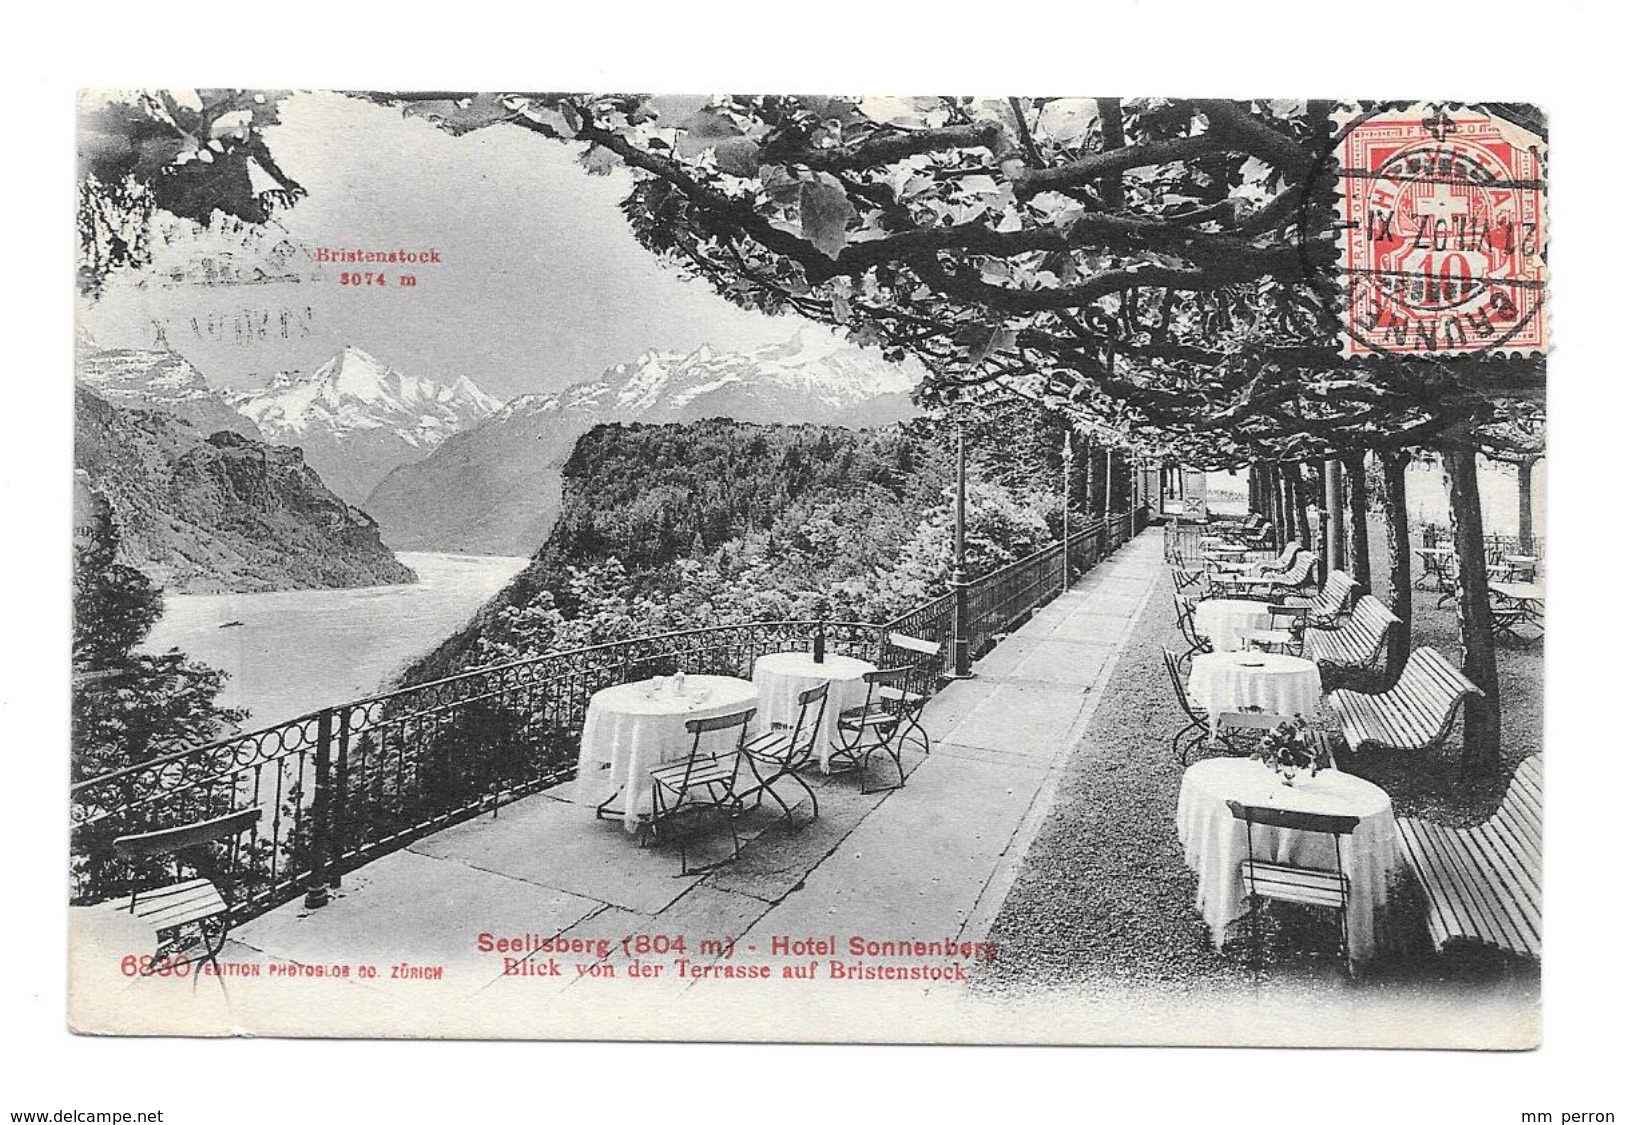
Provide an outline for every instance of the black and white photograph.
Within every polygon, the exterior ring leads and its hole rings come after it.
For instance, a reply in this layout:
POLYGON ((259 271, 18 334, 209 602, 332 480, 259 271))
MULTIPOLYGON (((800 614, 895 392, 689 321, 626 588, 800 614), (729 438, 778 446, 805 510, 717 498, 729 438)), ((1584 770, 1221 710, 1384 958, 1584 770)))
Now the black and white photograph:
POLYGON ((1172 97, 569 93, 168 87, 82 89, 77 96, 68 1022, 77 1033, 1530 1049, 1541 1039, 1548 298, 1548 114, 1515 101, 1172 97))

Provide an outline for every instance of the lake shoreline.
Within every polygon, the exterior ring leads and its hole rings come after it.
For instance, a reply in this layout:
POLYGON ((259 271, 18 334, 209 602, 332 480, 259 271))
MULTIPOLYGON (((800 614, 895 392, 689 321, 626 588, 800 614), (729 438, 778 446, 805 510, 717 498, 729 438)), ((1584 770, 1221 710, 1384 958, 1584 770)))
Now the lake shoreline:
POLYGON ((219 700, 223 706, 247 709, 244 729, 259 729, 346 701, 376 694, 401 670, 465 624, 530 561, 527 557, 427 552, 397 552, 397 558, 420 576, 416 583, 235 594, 165 594, 163 614, 141 648, 154 653, 177 648, 189 657, 226 672, 229 678, 219 700))

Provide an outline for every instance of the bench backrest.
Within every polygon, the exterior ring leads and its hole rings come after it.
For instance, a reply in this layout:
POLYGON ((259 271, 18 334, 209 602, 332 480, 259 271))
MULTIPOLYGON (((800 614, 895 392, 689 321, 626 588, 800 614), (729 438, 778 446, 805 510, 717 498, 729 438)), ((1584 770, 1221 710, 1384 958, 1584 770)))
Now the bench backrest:
POLYGON ((1313 569, 1318 561, 1315 555, 1305 550, 1299 550, 1291 566, 1278 578, 1281 584, 1291 586, 1301 586, 1311 579, 1313 569))
POLYGON ((1326 583, 1311 605, 1311 612, 1314 617, 1323 619, 1341 615, 1348 609, 1349 603, 1358 586, 1353 577, 1343 570, 1334 569, 1329 572, 1326 583))
POLYGON ((888 643, 895 648, 928 656, 934 656, 939 655, 943 646, 938 642, 916 637, 898 632, 890 632, 888 636, 888 643))
POLYGON ((166 855, 202 844, 237 836, 257 824, 263 812, 258 807, 237 811, 212 818, 175 827, 120 837, 113 842, 115 853, 124 858, 132 858, 166 855))
POLYGON ((1353 627, 1377 640, 1383 638, 1388 630, 1399 623, 1397 616, 1375 596, 1367 594, 1360 597, 1354 607, 1347 627, 1353 627))
POLYGON ((1524 759, 1515 771, 1500 805, 1490 819, 1490 823, 1528 846, 1527 851, 1537 871, 1543 806, 1543 770, 1542 755, 1536 754, 1524 759))
POLYGON ((1389 631, 1400 623, 1398 619, 1377 597, 1367 594, 1358 598, 1348 619, 1342 624, 1333 626, 1321 633, 1331 647, 1324 651, 1323 655, 1335 654, 1336 664, 1367 664, 1384 657, 1389 631))
POLYGON ((1401 696, 1418 705, 1425 714, 1443 724, 1466 695, 1473 694, 1483 696, 1483 692, 1435 648, 1424 646, 1412 651, 1399 678, 1387 694, 1401 696))

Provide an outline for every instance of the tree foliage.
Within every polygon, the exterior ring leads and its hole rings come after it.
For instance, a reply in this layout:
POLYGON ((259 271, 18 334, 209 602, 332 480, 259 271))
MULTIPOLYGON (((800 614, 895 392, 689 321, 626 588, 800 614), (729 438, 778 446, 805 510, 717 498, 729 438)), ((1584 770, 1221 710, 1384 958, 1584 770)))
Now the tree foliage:
MULTIPOLYGON (((714 419, 668 426, 603 424, 582 437, 564 470, 565 504, 553 531, 531 564, 464 632, 403 677, 409 682, 566 648, 704 626, 825 616, 841 620, 886 621, 945 591, 952 555, 952 466, 949 446, 933 422, 869 431, 810 426, 765 426, 714 419)), ((973 580, 1050 543, 1059 476, 995 443, 977 444, 967 505, 967 573, 973 580)), ((995 425, 988 412, 967 414, 967 434, 995 425)))
POLYGON ((276 209, 293 205, 306 191, 282 171, 269 150, 264 131, 278 122, 278 107, 286 92, 215 89, 139 91, 127 93, 87 93, 79 115, 78 150, 79 201, 77 215, 80 250, 79 283, 82 292, 95 296, 113 271, 150 262, 150 232, 157 211, 208 225, 217 212, 252 224, 264 223, 276 209))
POLYGON ((108 507, 95 505, 75 551, 74 594, 72 775, 75 782, 143 762, 185 747, 209 742, 244 718, 242 712, 220 707, 216 701, 227 674, 184 657, 177 649, 160 655, 136 651, 162 613, 162 595, 139 571, 114 561, 119 536, 108 507))
MULTIPOLYGON (((787 97, 664 98, 628 95, 442 94, 427 96, 372 95, 459 133, 501 122, 581 145, 589 172, 629 165, 636 184, 624 208, 639 240, 741 305, 770 313, 789 310, 844 330, 854 341, 920 357, 935 374, 926 396, 951 403, 970 387, 997 382, 1123 432, 1140 443, 1195 463, 1234 464, 1256 457, 1302 459, 1347 449, 1498 440, 1500 426, 1543 409, 1544 363, 1539 357, 1343 358, 1338 345, 1334 189, 1329 160, 1337 111, 1359 114, 1366 106, 1296 101, 787 97)), ((1497 106, 1499 115, 1539 128, 1539 113, 1527 106, 1497 106)))

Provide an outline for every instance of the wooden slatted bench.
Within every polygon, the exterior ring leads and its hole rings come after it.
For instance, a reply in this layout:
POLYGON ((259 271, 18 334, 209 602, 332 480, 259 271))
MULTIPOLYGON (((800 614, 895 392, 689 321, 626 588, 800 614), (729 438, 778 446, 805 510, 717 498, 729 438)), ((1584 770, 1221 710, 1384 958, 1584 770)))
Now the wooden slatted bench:
POLYGON ((1314 583, 1318 558, 1307 551, 1299 551, 1289 568, 1284 571, 1264 571, 1257 575, 1216 573, 1211 577, 1214 588, 1224 590, 1227 596, 1269 600, 1283 597, 1293 592, 1301 592, 1314 583))
POLYGON ((1360 586, 1350 574, 1340 569, 1334 569, 1329 572, 1326 582, 1320 591, 1312 596, 1291 596, 1273 610, 1282 614, 1297 614, 1303 616, 1309 625, 1325 629, 1350 612, 1360 586))
POLYGON ((1435 649, 1426 646, 1413 650, 1397 682, 1388 690, 1372 694, 1345 689, 1330 692, 1326 702, 1338 719, 1349 748, 1356 753, 1368 746, 1421 752, 1441 742, 1448 733, 1458 709, 1469 694, 1483 695, 1482 691, 1435 649))
POLYGON ((1242 574, 1253 572, 1264 574, 1273 574, 1283 572, 1290 568, 1298 556, 1304 549, 1298 541, 1292 540, 1287 543, 1276 558, 1263 560, 1247 561, 1231 561, 1212 559, 1206 560, 1206 568, 1217 573, 1242 574))
POLYGON ((1541 950, 1541 852, 1542 756, 1534 755, 1521 762, 1498 809, 1486 822, 1466 829, 1453 829, 1421 818, 1399 818, 1398 825, 1405 860, 1426 896, 1426 923, 1435 946, 1443 950, 1447 943, 1463 941, 1481 942, 1516 953, 1539 957, 1541 950))
POLYGON ((1348 619, 1343 624, 1327 628, 1311 627, 1305 631, 1303 650, 1305 656, 1323 666, 1355 669, 1376 668, 1386 655, 1388 632, 1399 624, 1399 619, 1378 599, 1370 594, 1358 599, 1348 619))

